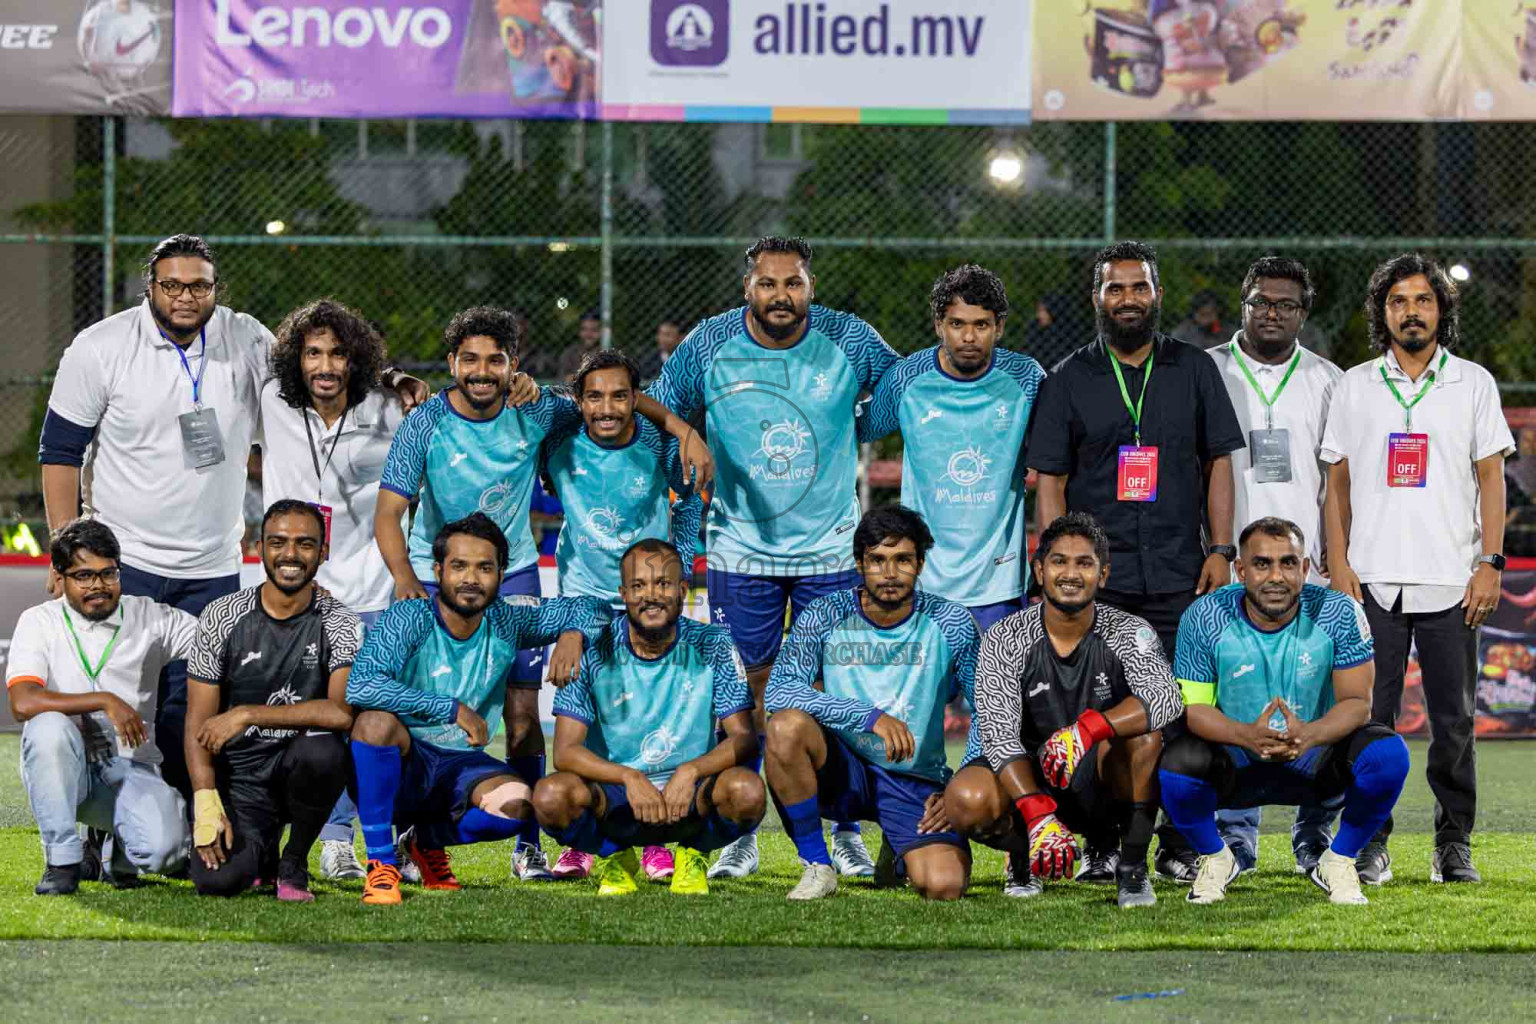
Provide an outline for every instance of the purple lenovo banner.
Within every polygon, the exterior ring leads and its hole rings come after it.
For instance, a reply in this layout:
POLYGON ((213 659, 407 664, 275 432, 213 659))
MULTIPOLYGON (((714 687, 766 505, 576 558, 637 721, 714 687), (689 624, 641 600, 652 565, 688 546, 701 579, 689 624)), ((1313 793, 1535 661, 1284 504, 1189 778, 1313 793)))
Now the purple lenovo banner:
POLYGON ((175 116, 370 117, 597 117, 599 109, 599 42, 602 0, 548 3, 537 0, 425 0, 419 4, 360 0, 175 0, 174 112, 175 116))

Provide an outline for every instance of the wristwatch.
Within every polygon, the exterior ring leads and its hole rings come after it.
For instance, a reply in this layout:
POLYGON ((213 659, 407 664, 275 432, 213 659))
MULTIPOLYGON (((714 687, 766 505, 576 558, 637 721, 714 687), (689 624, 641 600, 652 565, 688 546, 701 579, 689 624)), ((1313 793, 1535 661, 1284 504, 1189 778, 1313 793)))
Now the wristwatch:
POLYGON ((1506 569, 1507 560, 1505 556, 1501 554, 1496 553, 1494 554, 1483 554, 1477 560, 1478 564, 1489 564, 1497 571, 1502 573, 1506 569))
POLYGON ((1238 553, 1237 548, 1232 545, 1210 545, 1209 550, 1209 554, 1218 554, 1224 557, 1230 562, 1235 561, 1238 553))

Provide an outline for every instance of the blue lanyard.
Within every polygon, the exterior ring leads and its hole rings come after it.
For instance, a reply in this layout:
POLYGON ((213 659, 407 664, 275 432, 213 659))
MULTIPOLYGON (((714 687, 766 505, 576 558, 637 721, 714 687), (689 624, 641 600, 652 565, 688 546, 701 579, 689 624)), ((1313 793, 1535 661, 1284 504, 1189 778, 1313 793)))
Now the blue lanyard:
POLYGON ((194 408, 201 409, 200 390, 202 377, 206 367, 206 327, 200 333, 201 346, 200 351, 200 366, 195 377, 192 372, 184 350, 167 336, 164 331, 160 330, 163 338, 172 343, 179 356, 185 371, 192 384, 194 408))

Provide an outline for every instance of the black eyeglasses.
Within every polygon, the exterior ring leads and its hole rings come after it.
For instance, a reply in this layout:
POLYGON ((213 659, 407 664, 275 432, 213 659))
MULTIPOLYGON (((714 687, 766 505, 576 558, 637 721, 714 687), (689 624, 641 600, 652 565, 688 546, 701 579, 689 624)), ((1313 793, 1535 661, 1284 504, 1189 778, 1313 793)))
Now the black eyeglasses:
POLYGON ((172 299, 179 297, 184 290, 189 290, 193 296, 199 299, 205 298, 211 294, 215 287, 215 282, 200 281, 188 283, 172 279, 163 279, 155 282, 165 295, 172 299))
POLYGON ((1250 298, 1243 303, 1257 316, 1262 317, 1273 311, 1283 318, 1294 317, 1303 310, 1303 305, 1291 300, 1281 300, 1275 303, 1263 298, 1250 298))
POLYGON ((77 586, 86 587, 98 582, 104 585, 116 584, 120 578, 120 570, 114 567, 97 571, 85 570, 78 570, 62 574, 77 586))

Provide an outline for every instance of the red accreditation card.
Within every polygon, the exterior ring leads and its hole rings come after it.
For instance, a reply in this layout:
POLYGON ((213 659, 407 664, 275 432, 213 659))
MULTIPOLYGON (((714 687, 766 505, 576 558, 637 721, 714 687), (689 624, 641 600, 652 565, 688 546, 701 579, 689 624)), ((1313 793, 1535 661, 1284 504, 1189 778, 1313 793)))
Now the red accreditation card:
POLYGON ((312 502, 308 503, 319 512, 323 520, 324 528, 324 542, 328 548, 330 542, 333 511, 332 507, 312 502))
POLYGON ((1157 500, 1158 450, 1156 446, 1119 446, 1117 494, 1118 500, 1143 502, 1157 500))
POLYGON ((1427 483, 1427 463, 1429 439, 1428 434, 1416 433, 1391 433, 1389 437, 1389 445, 1387 467, 1387 486, 1392 487, 1425 487, 1427 483))

